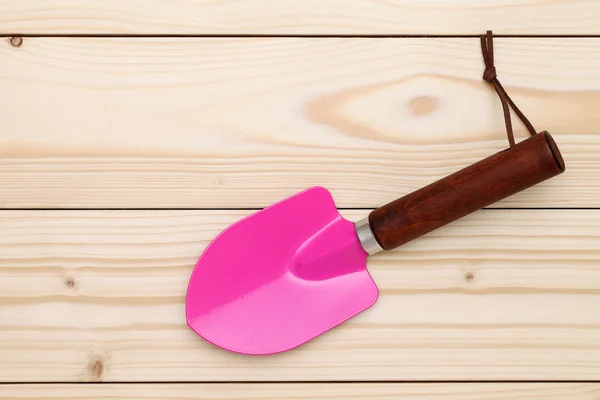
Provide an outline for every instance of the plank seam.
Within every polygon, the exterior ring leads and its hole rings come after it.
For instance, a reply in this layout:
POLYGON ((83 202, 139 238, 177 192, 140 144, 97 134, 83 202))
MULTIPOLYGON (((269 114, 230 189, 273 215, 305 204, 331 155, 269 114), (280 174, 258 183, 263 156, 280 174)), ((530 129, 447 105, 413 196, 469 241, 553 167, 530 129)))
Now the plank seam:
POLYGON ((562 384, 566 383, 581 384, 593 384, 600 383, 600 380, 390 380, 342 381, 338 380, 318 381, 309 380, 307 381, 111 381, 93 382, 71 381, 48 381, 12 382, 0 382, 0 386, 37 385, 123 385, 154 384, 161 385, 165 384, 174 385, 202 384, 211 385, 246 385, 250 384, 255 385, 270 385, 293 384, 302 385, 325 384, 354 384, 358 385, 365 384, 439 384, 496 384, 500 383, 511 384, 542 383, 551 383, 562 384))
MULTIPOLYGON (((344 39, 349 38, 429 38, 433 39, 448 38, 478 38, 482 35, 462 35, 458 34, 454 35, 425 34, 417 35, 387 34, 339 34, 335 35, 329 34, 121 34, 94 34, 56 33, 50 34, 36 33, 0 32, 0 36, 5 37, 44 38, 123 38, 127 39, 132 38, 340 38, 344 39)), ((530 34, 494 34, 494 38, 600 38, 600 34, 591 34, 587 35, 579 34, 554 34, 550 35, 530 34)))
MULTIPOLYGON (((0 211, 258 211, 265 208, 0 208, 0 211)), ((598 207, 518 207, 514 208, 506 207, 487 207, 477 211, 510 211, 514 210, 533 211, 546 211, 550 210, 565 211, 575 211, 600 210, 598 207)), ((373 211, 374 207, 367 208, 363 207, 339 207, 338 210, 343 211, 373 211)))

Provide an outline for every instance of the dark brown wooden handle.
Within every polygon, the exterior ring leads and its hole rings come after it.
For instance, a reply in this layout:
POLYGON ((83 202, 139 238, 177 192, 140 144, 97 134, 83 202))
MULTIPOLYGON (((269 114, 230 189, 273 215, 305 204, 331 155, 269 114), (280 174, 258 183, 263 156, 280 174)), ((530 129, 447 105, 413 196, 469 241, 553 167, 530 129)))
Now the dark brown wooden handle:
POLYGON ((471 213, 561 173, 565 171, 565 165, 557 145, 548 132, 541 132, 509 148, 482 160, 405 196, 372 211, 369 216, 370 226, 379 245, 385 250, 390 250, 471 213))

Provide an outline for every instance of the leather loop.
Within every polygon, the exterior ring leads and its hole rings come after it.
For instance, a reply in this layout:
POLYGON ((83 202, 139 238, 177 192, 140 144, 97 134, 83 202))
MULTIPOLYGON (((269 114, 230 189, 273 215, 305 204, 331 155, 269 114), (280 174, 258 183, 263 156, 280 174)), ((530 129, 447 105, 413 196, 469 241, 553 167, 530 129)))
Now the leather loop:
POLYGON ((538 133, 530 122, 515 104, 497 79, 496 70, 494 63, 493 40, 493 36, 492 31, 487 31, 486 35, 481 36, 481 46, 484 62, 486 67, 483 74, 483 79, 492 85, 498 95, 502 105, 504 116, 507 135, 510 147, 514 146, 515 142, 510 113, 510 107, 524 124, 532 136, 538 133))

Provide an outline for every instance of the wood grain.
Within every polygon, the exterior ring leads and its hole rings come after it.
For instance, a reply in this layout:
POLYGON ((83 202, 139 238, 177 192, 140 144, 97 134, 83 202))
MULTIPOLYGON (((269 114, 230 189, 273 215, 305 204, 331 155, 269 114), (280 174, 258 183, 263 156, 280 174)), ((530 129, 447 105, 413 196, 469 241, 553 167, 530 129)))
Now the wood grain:
MULTIPOLYGON (((267 357, 240 356, 211 346, 185 326, 184 297, 191 269, 209 240, 229 224, 250 213, 246 211, 0 211, 0 380, 24 382, 115 381, 264 381, 499 380, 600 380, 600 212, 592 210, 483 210, 433 232, 394 251, 376 255, 367 264, 381 291, 377 305, 294 351, 267 357)), ((345 211, 344 216, 356 220, 366 215, 365 211, 345 211)))
POLYGON ((284 400, 355 399, 384 400, 400 399, 407 400, 586 400, 600 400, 600 384, 592 383, 478 383, 456 384, 452 383, 416 384, 333 384, 139 384, 125 384, 83 385, 64 384, 58 385, 20 385, 0 386, 0 396, 6 400, 60 399, 71 400, 79 400, 115 398, 130 400, 152 399, 157 400, 177 399, 182 400, 187 399, 206 400, 229 399, 259 400, 268 399, 284 400))
MULTIPOLYGON (((432 39, 182 38, 25 38, 22 47, 0 46, 0 110, 0 208, 174 208, 220 208, 263 207, 315 184, 330 188, 339 208, 377 207, 503 149, 507 145, 500 103, 493 90, 481 78, 483 66, 478 39, 432 39)), ((555 138, 569 168, 564 175, 498 203, 502 207, 600 207, 600 144, 598 103, 600 99, 600 38, 576 39, 529 39, 496 39, 496 63, 501 81, 538 130, 548 130, 555 138)), ((518 141, 528 136, 522 126, 516 124, 518 141)))
POLYGON ((593 0, 554 1, 548 0, 488 0, 483 3, 475 0, 456 0, 449 4, 443 1, 395 0, 386 1, 366 0, 289 0, 284 2, 275 0, 245 0, 241 2, 230 0, 205 1, 189 0, 168 1, 164 0, 88 0, 75 2, 67 0, 34 0, 20 1, 2 0, 0 4, 0 25, 2 33, 59 34, 290 34, 296 35, 337 34, 383 34, 406 35, 441 34, 480 34, 490 27, 503 34, 600 34, 600 6, 593 0))

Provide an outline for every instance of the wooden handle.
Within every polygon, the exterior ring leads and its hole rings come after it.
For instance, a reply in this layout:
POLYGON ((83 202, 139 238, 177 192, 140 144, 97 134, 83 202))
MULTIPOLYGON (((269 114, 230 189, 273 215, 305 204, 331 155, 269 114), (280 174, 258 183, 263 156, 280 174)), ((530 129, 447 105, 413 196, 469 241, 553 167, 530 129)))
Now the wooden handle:
POLYGON ((376 240, 384 250, 390 250, 462 217, 561 173, 565 170, 564 162, 557 146, 548 132, 541 132, 509 148, 482 160, 405 196, 372 211, 369 216, 369 222, 376 240))

